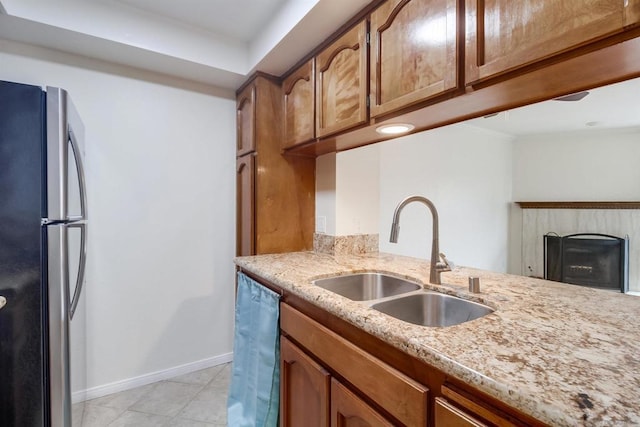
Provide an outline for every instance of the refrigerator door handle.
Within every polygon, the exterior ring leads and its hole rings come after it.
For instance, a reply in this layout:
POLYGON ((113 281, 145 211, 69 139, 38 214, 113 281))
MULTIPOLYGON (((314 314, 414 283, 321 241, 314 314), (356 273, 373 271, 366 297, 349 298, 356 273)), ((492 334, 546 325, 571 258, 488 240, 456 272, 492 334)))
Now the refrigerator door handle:
POLYGON ((47 177, 47 200, 46 223, 73 222, 87 219, 87 201, 83 159, 83 141, 84 129, 72 103, 65 91, 59 88, 47 87, 46 101, 47 105, 47 144, 46 151, 47 165, 46 169, 47 177), (79 212, 69 212, 69 188, 71 175, 70 160, 75 164, 75 173, 77 177, 79 212))
POLYGON ((81 236, 81 247, 79 256, 80 256, 75 287, 70 304, 69 311, 70 320, 74 319, 73 318, 82 292, 85 275, 86 262, 87 242, 86 232, 87 232, 87 223, 71 223, 66 226, 69 227, 80 228, 81 236))
POLYGON ((79 145, 74 135, 73 129, 69 128, 68 135, 69 140, 75 160, 77 171, 79 185, 81 213, 80 217, 69 217, 68 221, 86 220, 87 218, 86 206, 87 206, 86 186, 82 156, 79 145))

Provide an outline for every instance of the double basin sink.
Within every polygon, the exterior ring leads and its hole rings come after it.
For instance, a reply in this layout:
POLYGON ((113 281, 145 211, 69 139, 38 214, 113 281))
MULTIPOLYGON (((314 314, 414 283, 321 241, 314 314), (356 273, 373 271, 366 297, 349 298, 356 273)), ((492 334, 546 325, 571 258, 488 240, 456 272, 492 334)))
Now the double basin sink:
POLYGON ((440 327, 452 326, 482 317, 495 311, 484 305, 460 298, 432 291, 424 290, 422 286, 416 283, 381 273, 361 273, 357 274, 338 276, 315 280, 311 283, 317 286, 355 301, 361 301, 376 310, 403 321, 423 326, 440 327))

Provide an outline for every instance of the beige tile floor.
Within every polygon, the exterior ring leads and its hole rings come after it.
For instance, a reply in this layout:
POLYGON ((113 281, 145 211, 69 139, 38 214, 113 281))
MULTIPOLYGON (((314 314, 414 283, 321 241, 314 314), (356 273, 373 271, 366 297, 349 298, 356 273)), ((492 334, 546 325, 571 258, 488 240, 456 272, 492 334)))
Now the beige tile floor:
POLYGON ((145 427, 197 427, 226 426, 226 403, 231 375, 231 364, 228 363, 133 389, 87 401, 84 405, 75 405, 73 409, 74 426, 89 427, 122 427, 126 426, 145 427))

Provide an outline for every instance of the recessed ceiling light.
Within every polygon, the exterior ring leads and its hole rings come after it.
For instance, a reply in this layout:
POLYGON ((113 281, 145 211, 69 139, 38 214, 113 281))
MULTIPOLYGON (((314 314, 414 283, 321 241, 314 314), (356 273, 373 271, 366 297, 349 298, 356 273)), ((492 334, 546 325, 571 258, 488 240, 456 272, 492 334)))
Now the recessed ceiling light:
POLYGON ((388 135, 392 135, 405 133, 410 131, 414 129, 414 126, 410 124, 400 123, 396 123, 394 124, 389 124, 381 126, 375 129, 377 133, 388 135))
POLYGON ((570 101, 568 102, 575 101, 579 101, 586 97, 589 93, 588 91, 584 91, 582 92, 576 93, 560 97, 553 99, 556 101, 570 101))

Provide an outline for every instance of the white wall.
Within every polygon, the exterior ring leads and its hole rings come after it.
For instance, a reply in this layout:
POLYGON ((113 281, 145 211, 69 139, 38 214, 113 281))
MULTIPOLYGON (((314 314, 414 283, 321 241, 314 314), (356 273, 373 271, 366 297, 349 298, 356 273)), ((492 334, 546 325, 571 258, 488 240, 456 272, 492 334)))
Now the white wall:
POLYGON ((326 225, 325 234, 336 236, 344 236, 360 234, 377 234, 379 221, 379 146, 375 144, 343 152, 329 154, 318 157, 316 161, 316 232, 320 232, 318 225, 318 217, 324 218, 326 225))
POLYGON ((380 177, 379 152, 379 145, 374 144, 357 149, 338 153, 336 157, 336 215, 337 219, 336 228, 336 235, 340 236, 362 234, 377 234, 379 222, 379 181, 380 177))
POLYGON ((408 205, 401 214, 398 244, 389 243, 389 235, 394 209, 401 200, 410 195, 421 195, 431 200, 438 210, 440 226, 439 234, 440 250, 456 264, 502 272, 506 272, 508 253, 508 216, 511 197, 511 138, 496 132, 479 129, 469 125, 459 124, 416 134, 385 142, 380 144, 380 251, 428 259, 431 249, 432 221, 427 207, 416 203, 408 205))
POLYGON ((431 222, 427 207, 420 205, 410 205, 402 213, 400 238, 397 244, 388 243, 388 239, 394 208, 404 197, 414 194, 422 195, 432 200, 438 209, 440 220, 440 250, 456 263, 496 271, 521 274, 522 232, 522 212, 512 201, 594 200, 601 201, 640 199, 640 168, 637 164, 640 157, 640 129, 598 131, 521 137, 517 138, 466 124, 459 124, 416 134, 369 146, 318 158, 317 215, 327 216, 327 233, 336 235, 357 234, 360 226, 364 233, 380 233, 380 251, 424 258, 430 256, 431 222), (377 231, 370 231, 367 224, 377 216, 379 223, 377 231), (378 197, 379 210, 368 210, 369 203, 378 197), (373 185, 376 173, 380 176, 378 188, 373 185))
MULTIPOLYGON (((598 130, 519 137, 514 141, 513 156, 513 201, 636 201, 640 199, 640 169, 637 164, 640 157, 640 128, 613 130, 598 130)), ((633 227, 637 220, 628 220, 628 215, 636 219, 636 211, 609 213, 593 211, 540 211, 549 215, 565 218, 563 223, 557 219, 543 224, 556 224, 550 229, 534 233, 526 228, 533 227, 533 222, 523 222, 523 210, 513 206, 511 216, 512 231, 510 273, 542 275, 542 234, 553 231, 563 234, 583 232, 599 232, 622 236, 627 235, 636 236, 640 231, 633 227), (591 220, 578 220, 584 217, 600 218, 596 227, 591 220), (615 217, 613 226, 603 218, 611 216, 615 217), (522 255, 528 253, 532 255, 522 260, 522 255), (629 228, 620 228, 622 223, 627 224, 629 228), (568 215, 573 219, 566 219, 568 215)), ((630 268, 633 277, 629 284, 632 290, 639 290, 637 267, 631 261, 630 268)), ((630 248, 633 253, 634 244, 630 242, 630 248)), ((539 213, 530 213, 534 216, 539 213)))
POLYGON ((88 387, 98 393, 111 383, 133 379, 195 362, 207 364, 229 359, 232 348, 234 274, 233 259, 235 242, 235 154, 234 150, 235 104, 232 93, 163 76, 52 51, 0 40, 0 79, 32 84, 64 87, 69 92, 84 121, 86 132, 86 167, 89 199, 90 233, 87 278, 87 353, 89 361, 88 387))
POLYGON ((317 172, 316 215, 327 216, 327 234, 346 235, 364 233, 378 233, 380 238, 379 251, 428 259, 430 254, 432 222, 426 206, 415 204, 407 206, 401 216, 401 230, 398 244, 392 244, 388 241, 393 212, 398 203, 407 196, 417 194, 429 198, 438 209, 440 226, 440 249, 449 259, 458 264, 506 273, 508 264, 509 208, 511 197, 511 162, 512 156, 511 137, 495 132, 460 124, 407 136, 384 142, 317 158, 317 172))
POLYGON ((323 233, 333 236, 336 236, 336 153, 330 153, 316 158, 316 191, 315 204, 316 226, 316 232, 323 233), (319 223, 319 218, 324 220, 325 226, 323 231, 319 223))
POLYGON ((523 137, 518 138, 514 143, 513 201, 620 201, 640 199, 640 170, 638 166, 640 158, 640 128, 627 130, 583 132, 523 137))

